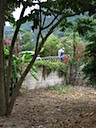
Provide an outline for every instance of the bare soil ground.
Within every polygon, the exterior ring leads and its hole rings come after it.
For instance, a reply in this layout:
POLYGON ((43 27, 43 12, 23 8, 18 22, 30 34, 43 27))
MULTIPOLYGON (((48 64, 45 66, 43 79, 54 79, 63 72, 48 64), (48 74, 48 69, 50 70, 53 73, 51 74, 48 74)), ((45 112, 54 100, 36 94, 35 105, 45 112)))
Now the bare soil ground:
POLYGON ((47 89, 40 89, 33 91, 28 91, 21 94, 20 95, 17 99, 12 112, 11 116, 7 117, 0 118, 0 128, 96 128, 96 90, 91 88, 81 87, 70 87, 69 89, 65 89, 65 90, 61 88, 61 92, 59 89, 59 91, 53 88, 47 89))

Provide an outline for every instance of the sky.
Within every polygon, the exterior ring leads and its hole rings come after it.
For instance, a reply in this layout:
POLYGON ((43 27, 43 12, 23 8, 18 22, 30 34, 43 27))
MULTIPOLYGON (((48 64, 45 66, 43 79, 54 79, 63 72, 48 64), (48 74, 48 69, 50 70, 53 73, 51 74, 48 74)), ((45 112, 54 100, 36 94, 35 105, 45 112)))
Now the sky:
MULTIPOLYGON (((19 19, 22 8, 22 4, 20 7, 21 8, 16 8, 14 12, 13 11, 13 15, 16 21, 19 19)), ((30 12, 33 8, 30 8, 28 7, 25 12, 24 15, 24 16, 29 14, 30 12)), ((9 22, 6 22, 6 26, 10 26, 9 22)), ((43 1, 47 1, 45 0, 41 0, 41 2, 43 1)), ((38 8, 38 6, 35 6, 35 8, 38 8)))
MULTIPOLYGON (((16 21, 19 19, 22 8, 22 5, 20 8, 16 8, 14 12, 13 11, 13 15, 16 21)), ((27 8, 24 15, 26 15, 30 13, 30 8, 27 8)), ((6 26, 10 26, 9 22, 6 22, 6 26)))
MULTIPOLYGON (((20 8, 16 8, 16 9, 13 13, 13 15, 17 21, 19 19, 22 8, 22 5, 20 8)), ((31 9, 32 8, 27 8, 24 14, 24 16, 30 13, 31 9)))

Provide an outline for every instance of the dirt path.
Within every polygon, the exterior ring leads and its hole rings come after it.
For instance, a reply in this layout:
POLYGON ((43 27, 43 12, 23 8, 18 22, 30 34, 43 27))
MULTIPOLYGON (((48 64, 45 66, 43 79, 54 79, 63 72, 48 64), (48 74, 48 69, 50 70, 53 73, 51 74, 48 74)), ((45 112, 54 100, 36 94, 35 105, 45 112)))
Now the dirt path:
POLYGON ((42 89, 34 91, 29 91, 24 93, 19 96, 15 104, 14 108, 12 112, 12 115, 8 118, 5 117, 3 118, 0 117, 0 128, 96 128, 96 90, 90 88, 78 87, 71 87, 67 92, 67 94, 65 90, 63 90, 63 93, 54 89, 42 89))

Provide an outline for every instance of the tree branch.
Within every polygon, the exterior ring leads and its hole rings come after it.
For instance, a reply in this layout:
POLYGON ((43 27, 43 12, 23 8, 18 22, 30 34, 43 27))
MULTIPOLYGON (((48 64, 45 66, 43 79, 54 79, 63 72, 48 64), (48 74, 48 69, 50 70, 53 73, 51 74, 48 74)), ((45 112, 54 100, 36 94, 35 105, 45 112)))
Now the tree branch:
MULTIPOLYGON (((23 81, 24 81, 24 79, 32 67, 34 63, 36 58, 39 53, 45 42, 49 36, 60 22, 65 18, 68 17, 76 15, 74 14, 65 14, 67 15, 63 15, 58 22, 55 23, 53 27, 52 25, 52 29, 51 27, 49 31, 44 38, 39 46, 39 48, 37 48, 33 57, 31 61, 23 73, 17 84, 15 89, 13 93, 13 95, 9 103, 9 108, 8 113, 10 114, 12 110, 13 106, 17 96, 20 89, 23 81)), ((39 35, 38 36, 39 38, 39 35)))

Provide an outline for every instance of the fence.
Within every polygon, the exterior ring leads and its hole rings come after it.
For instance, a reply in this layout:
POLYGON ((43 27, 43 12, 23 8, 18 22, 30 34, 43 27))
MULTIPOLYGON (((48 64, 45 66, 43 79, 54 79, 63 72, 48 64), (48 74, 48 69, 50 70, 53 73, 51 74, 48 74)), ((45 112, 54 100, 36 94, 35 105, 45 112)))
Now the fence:
POLYGON ((47 60, 54 61, 58 61, 59 60, 58 56, 48 56, 46 57, 42 57, 42 60, 47 60))

